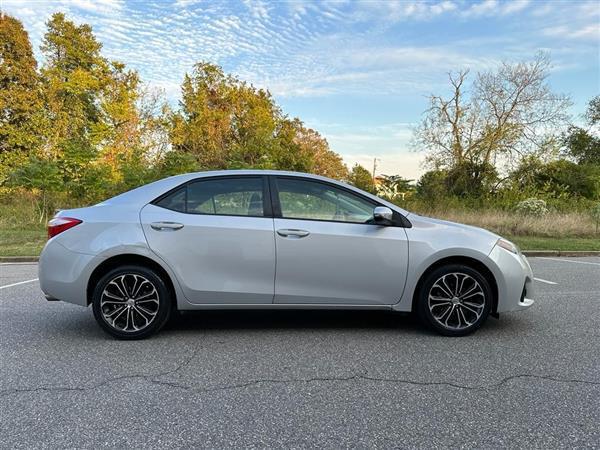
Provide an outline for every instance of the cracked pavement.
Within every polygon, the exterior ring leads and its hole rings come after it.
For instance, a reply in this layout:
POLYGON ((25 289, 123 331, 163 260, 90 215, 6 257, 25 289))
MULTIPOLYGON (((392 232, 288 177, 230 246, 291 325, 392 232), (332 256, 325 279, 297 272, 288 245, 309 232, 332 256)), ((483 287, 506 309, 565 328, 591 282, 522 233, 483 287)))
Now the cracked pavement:
MULTIPOLYGON (((95 323, 90 310, 60 302, 46 303, 36 281, 0 290, 0 448, 197 447, 316 447, 323 448, 362 447, 402 448, 597 447, 600 440, 600 347, 598 327, 600 320, 600 258, 554 260, 538 258, 530 260, 536 276, 559 284, 537 283, 537 303, 530 310, 502 315, 500 321, 491 318, 482 330, 467 338, 445 338, 426 331, 409 317, 381 312, 224 311, 184 314, 153 339, 142 341, 116 341, 106 336, 95 323)), ((36 278, 36 265, 0 265, 0 286, 36 278)))

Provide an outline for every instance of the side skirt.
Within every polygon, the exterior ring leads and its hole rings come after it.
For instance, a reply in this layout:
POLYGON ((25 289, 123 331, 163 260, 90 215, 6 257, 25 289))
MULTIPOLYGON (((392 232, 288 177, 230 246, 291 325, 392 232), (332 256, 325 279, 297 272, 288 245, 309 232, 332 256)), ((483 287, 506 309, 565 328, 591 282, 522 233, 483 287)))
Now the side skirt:
POLYGON ((370 305, 348 304, 275 304, 271 303, 267 304, 221 304, 186 304, 184 308, 179 307, 179 310, 222 310, 239 309, 254 310, 258 309, 267 310, 382 310, 393 311, 393 305, 370 305))

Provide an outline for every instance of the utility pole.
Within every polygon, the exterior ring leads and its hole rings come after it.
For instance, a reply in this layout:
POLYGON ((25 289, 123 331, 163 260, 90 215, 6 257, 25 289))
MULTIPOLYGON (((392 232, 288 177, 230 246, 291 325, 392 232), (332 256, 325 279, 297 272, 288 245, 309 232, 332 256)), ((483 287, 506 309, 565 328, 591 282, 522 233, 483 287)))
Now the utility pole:
POLYGON ((376 171, 378 158, 375 157, 373 163, 373 170, 372 175, 373 181, 375 181, 376 171))

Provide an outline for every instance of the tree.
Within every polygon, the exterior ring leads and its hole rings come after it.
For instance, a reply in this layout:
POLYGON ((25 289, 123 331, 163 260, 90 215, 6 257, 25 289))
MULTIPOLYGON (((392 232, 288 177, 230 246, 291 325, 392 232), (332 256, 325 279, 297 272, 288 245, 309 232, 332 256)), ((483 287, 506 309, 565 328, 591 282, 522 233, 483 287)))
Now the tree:
POLYGON ((60 190, 63 186, 58 166, 53 162, 33 156, 25 164, 17 168, 11 175, 9 180, 9 184, 16 187, 22 187, 36 194, 36 207, 40 223, 45 222, 48 216, 52 213, 53 205, 51 201, 52 194, 60 190))
POLYGON ((405 179, 399 175, 382 175, 378 177, 379 182, 378 186, 378 191, 382 193, 386 197, 390 199, 394 199, 400 195, 404 201, 405 196, 413 192, 415 187, 411 184, 414 180, 405 179))
POLYGON ((564 145, 566 146, 566 156, 571 157, 580 164, 589 164, 600 165, 600 138, 597 132, 595 134, 592 130, 600 125, 600 96, 596 96, 590 100, 585 116, 586 121, 589 128, 585 129, 574 125, 570 126, 563 138, 564 145))
POLYGON ((41 48, 45 58, 45 63, 42 69, 42 76, 47 110, 53 125, 49 133, 49 145, 46 152, 48 156, 59 157, 70 147, 70 151, 76 149, 78 156, 92 157, 94 150, 93 146, 97 143, 92 135, 94 128, 101 119, 101 114, 98 99, 100 93, 109 83, 109 63, 100 53, 102 45, 95 39, 90 26, 86 24, 78 26, 66 19, 64 13, 54 13, 47 23, 47 29, 41 48))
POLYGON ((432 167, 450 169, 465 168, 465 177, 472 173, 482 173, 501 161, 512 161, 518 157, 539 150, 548 144, 548 130, 560 129, 567 120, 566 112, 571 103, 567 96, 553 94, 546 81, 550 66, 549 57, 540 53, 533 61, 514 64, 503 63, 496 71, 478 73, 471 87, 467 86, 468 70, 449 75, 452 92, 449 98, 434 95, 430 96, 430 106, 424 119, 416 131, 416 141, 427 153, 427 160, 432 167))
POLYGON ((29 38, 20 21, 4 13, 0 18, 0 154, 8 152, 25 152, 26 155, 38 149, 41 144, 41 128, 42 124, 41 105, 41 99, 37 69, 37 64, 33 54, 29 38))
POLYGON ((349 175, 348 179, 349 183, 367 192, 374 194, 376 193, 376 189, 372 175, 368 170, 361 165, 357 163, 352 168, 349 175))
POLYGON ((181 111, 173 116, 173 129, 171 137, 175 149, 191 154, 196 157, 201 167, 205 169, 224 169, 233 167, 256 166, 268 166, 270 162, 267 157, 272 146, 276 127, 275 120, 276 108, 269 93, 247 85, 236 78, 225 74, 219 66, 200 61, 195 67, 191 75, 186 74, 182 86, 181 111))
POLYGON ((423 174, 418 181, 416 187, 416 195, 430 203, 433 203, 440 199, 446 198, 448 194, 446 181, 448 176, 447 170, 432 170, 423 174))
POLYGON ((174 114, 172 118, 171 140, 175 151, 180 151, 194 156, 202 169, 257 168, 305 171, 342 179, 348 175, 340 156, 330 150, 327 141, 315 131, 306 127, 299 119, 291 119, 285 116, 268 91, 259 89, 223 72, 219 66, 200 61, 195 67, 191 75, 186 74, 182 87, 181 111, 174 114))
POLYGON ((588 164, 577 164, 569 160, 561 159, 548 162, 544 162, 534 157, 524 158, 520 165, 510 175, 514 188, 521 192, 540 194, 555 198, 566 197, 581 197, 591 199, 600 198, 600 166, 588 164))
POLYGON ((286 145, 285 140, 282 143, 280 151, 289 155, 295 155, 296 162, 294 166, 278 165, 278 168, 286 170, 294 170, 307 172, 332 178, 342 180, 348 178, 348 170, 340 155, 330 150, 327 140, 316 131, 307 127, 298 119, 293 119, 294 133, 292 145, 286 145))

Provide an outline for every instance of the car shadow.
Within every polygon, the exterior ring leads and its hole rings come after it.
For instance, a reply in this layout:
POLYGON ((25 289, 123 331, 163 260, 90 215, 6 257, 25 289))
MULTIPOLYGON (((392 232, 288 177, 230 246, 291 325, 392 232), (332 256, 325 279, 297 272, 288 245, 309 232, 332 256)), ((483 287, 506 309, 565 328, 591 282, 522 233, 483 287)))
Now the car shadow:
POLYGON ((188 330, 241 330, 248 329, 253 330, 262 329, 266 330, 289 329, 402 329, 407 331, 422 330, 423 328, 413 315, 386 311, 312 310, 207 310, 205 311, 189 311, 181 312, 172 318, 162 332, 172 332, 188 330))

